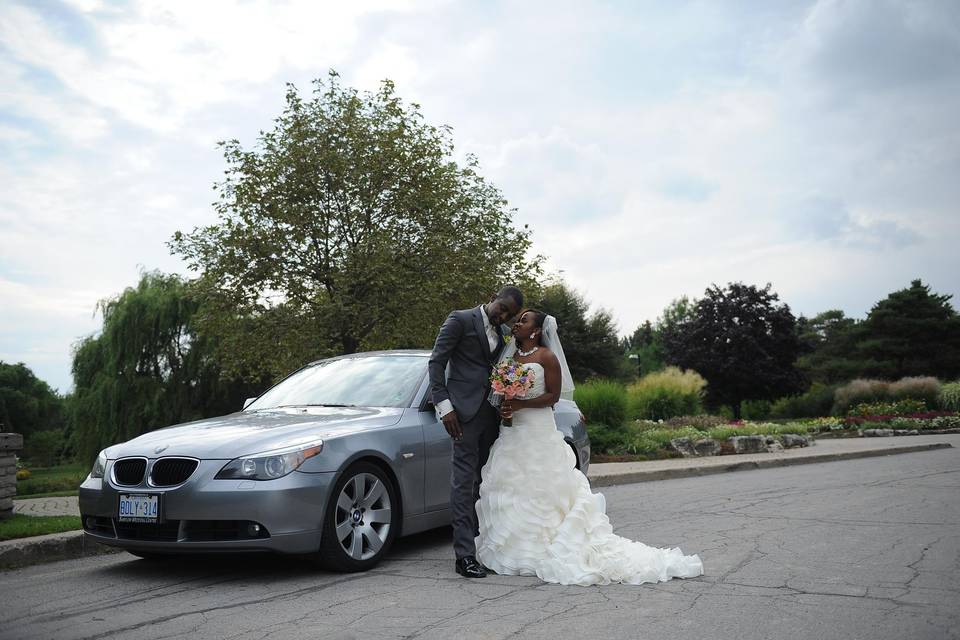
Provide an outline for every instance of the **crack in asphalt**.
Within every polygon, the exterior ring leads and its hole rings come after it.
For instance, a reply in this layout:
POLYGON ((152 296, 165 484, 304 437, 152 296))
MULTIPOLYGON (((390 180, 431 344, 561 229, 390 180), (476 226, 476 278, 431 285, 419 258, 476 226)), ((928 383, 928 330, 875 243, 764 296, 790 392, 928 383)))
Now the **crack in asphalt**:
POLYGON ((129 631, 133 631, 150 626, 188 616, 233 609, 250 605, 276 601, 298 596, 308 593, 317 593, 335 586, 365 578, 366 574, 357 574, 321 585, 297 589, 269 596, 189 611, 180 612, 148 620, 135 624, 97 633, 90 636, 84 636, 82 640, 92 640, 96 638, 108 637, 129 631))

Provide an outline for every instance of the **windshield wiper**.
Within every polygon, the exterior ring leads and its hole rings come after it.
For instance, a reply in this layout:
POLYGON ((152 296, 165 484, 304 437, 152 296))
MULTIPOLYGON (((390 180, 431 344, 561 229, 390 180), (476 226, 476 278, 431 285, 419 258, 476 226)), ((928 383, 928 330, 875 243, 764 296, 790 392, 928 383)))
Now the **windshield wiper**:
POLYGON ((281 405, 273 408, 289 408, 312 407, 320 407, 343 408, 354 408, 358 405, 350 404, 319 403, 313 404, 303 404, 281 405))

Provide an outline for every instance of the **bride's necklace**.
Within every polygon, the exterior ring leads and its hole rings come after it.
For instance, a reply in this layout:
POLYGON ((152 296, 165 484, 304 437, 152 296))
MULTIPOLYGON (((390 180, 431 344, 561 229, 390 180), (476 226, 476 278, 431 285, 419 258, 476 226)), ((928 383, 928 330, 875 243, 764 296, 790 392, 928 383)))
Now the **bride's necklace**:
POLYGON ((533 348, 528 351, 524 351, 518 348, 516 353, 522 357, 526 357, 536 352, 540 347, 539 345, 535 345, 533 348))

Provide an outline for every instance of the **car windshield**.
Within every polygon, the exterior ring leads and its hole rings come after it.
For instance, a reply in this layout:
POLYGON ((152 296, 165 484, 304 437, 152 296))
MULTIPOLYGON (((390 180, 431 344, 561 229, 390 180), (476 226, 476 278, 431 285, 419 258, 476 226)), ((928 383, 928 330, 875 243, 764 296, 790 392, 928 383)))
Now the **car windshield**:
POLYGON ((289 406, 352 406, 375 407, 405 407, 409 405, 426 369, 427 356, 411 355, 384 355, 376 356, 350 357, 320 362, 296 372, 265 393, 248 407, 246 411, 251 411, 289 406))

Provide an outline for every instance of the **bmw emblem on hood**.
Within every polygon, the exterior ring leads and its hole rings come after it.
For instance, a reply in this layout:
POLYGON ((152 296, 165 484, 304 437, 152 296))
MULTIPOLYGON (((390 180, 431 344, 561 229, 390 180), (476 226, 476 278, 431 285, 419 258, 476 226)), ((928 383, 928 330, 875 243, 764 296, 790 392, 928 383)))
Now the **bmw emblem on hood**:
POLYGON ((154 454, 159 454, 166 450, 167 449, 169 445, 168 444, 164 444, 164 445, 157 446, 154 450, 154 454))

